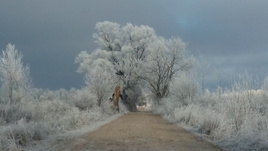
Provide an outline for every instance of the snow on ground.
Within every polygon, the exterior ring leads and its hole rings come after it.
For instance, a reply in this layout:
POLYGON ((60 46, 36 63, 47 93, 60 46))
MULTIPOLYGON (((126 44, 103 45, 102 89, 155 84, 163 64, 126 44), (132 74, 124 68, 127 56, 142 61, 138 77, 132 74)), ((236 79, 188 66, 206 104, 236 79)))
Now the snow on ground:
POLYGON ((89 90, 85 89, 86 90, 72 90, 68 91, 64 90, 55 91, 43 90, 36 90, 30 97, 24 97, 21 101, 14 104, 4 103, 3 101, 0 107, 0 151, 22 151, 20 150, 29 151, 47 150, 50 148, 67 139, 71 139, 80 135, 88 131, 92 131, 102 125, 107 123, 125 113, 126 111, 124 107, 122 107, 120 113, 116 113, 111 110, 108 98, 103 101, 100 106, 97 105, 96 98, 89 90))
POLYGON ((152 110, 172 122, 178 124, 188 130, 229 151, 235 151, 240 150, 249 151, 256 150, 261 151, 268 150, 268 137, 267 133, 268 129, 268 118, 267 91, 236 91, 236 92, 214 93, 196 97, 193 102, 190 99, 188 103, 186 99, 182 105, 183 100, 168 98, 163 99, 160 105, 152 106, 152 110))

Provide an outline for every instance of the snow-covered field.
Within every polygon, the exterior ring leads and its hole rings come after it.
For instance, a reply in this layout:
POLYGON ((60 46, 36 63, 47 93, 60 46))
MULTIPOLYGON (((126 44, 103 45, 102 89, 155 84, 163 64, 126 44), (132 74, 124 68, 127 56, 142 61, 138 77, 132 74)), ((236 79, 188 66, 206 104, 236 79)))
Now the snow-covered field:
MULTIPOLYGON (((87 89, 66 91, 62 89, 57 91, 39 90, 33 91, 31 97, 26 97, 16 104, 1 104, 0 109, 0 150, 6 151, 31 150, 45 151, 46 150, 53 150, 55 146, 60 144, 65 140, 72 139, 89 131, 91 131, 102 125, 107 123, 121 115, 126 109, 122 108, 122 113, 116 114, 110 110, 110 105, 108 101, 102 103, 100 107, 97 104, 95 97, 87 89)), ((147 103, 146 110, 152 110, 163 115, 164 117, 173 122, 183 126, 213 143, 218 145, 227 150, 233 151, 240 150, 267 150, 268 148, 268 92, 265 90, 221 91, 202 95, 198 95, 192 98, 185 97, 183 101, 180 96, 182 92, 171 86, 171 91, 178 92, 162 100, 159 105, 155 105, 150 97, 147 97, 147 103)))
MULTIPOLYGON (((154 111, 161 114, 167 119, 182 126, 183 126, 213 143, 220 146, 225 149, 231 151, 236 151, 240 150, 249 151, 255 150, 261 151, 268 150, 268 92, 263 90, 246 90, 241 91, 236 91, 217 93, 208 93, 202 96, 198 96, 193 99, 185 98, 183 105, 182 100, 167 98, 162 101, 161 105, 153 107, 154 111)), ((178 91, 178 95, 180 95, 178 91)))
MULTIPOLYGON (((0 94, 0 150, 6 151, 29 150, 36 150, 31 148, 38 147, 41 151, 42 145, 53 141, 52 146, 64 139, 68 139, 81 134, 85 131, 97 126, 101 123, 120 116, 112 111, 108 100, 112 95, 115 86, 120 85, 124 103, 129 110, 136 110, 135 105, 146 100, 148 107, 173 122, 190 126, 197 133, 212 142, 228 150, 268 150, 268 79, 263 83, 263 87, 256 86, 257 82, 249 76, 234 81, 232 89, 223 91, 221 87, 212 93, 201 90, 197 83, 204 83, 204 77, 200 77, 192 70, 195 63, 197 63, 195 58, 191 56, 186 48, 186 44, 179 37, 167 39, 156 34, 153 28, 143 25, 139 26, 128 24, 123 26, 113 22, 105 21, 96 23, 96 32, 93 37, 98 46, 93 52, 81 51, 74 61, 79 65, 78 72, 85 74, 85 87, 79 90, 74 89, 68 90, 61 89, 56 91, 37 89, 32 88, 29 67, 24 65, 22 61, 22 54, 15 49, 15 45, 9 44, 0 56, 0 83, 1 87, 0 94)), ((126 109, 122 106, 120 110, 125 113, 126 109)))
POLYGON ((74 90, 67 91, 62 89, 58 91, 54 91, 36 90, 31 96, 23 98, 21 101, 15 104, 1 104, 0 109, 0 150, 7 151, 35 150, 53 150, 53 146, 61 142, 62 140, 71 139, 84 133, 92 130, 120 116, 121 113, 117 114, 110 110, 110 105, 108 100, 99 107, 95 101, 94 95, 86 90, 74 90))

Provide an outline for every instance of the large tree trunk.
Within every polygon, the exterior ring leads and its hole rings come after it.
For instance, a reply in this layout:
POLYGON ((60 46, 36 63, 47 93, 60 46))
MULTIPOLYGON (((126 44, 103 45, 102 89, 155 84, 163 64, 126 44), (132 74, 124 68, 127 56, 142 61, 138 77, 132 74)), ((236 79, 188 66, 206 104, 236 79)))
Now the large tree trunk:
POLYGON ((138 101, 134 100, 134 98, 133 97, 129 97, 126 93, 125 90, 123 90, 122 95, 122 101, 123 103, 129 111, 134 112, 138 111, 137 110, 136 103, 138 101))

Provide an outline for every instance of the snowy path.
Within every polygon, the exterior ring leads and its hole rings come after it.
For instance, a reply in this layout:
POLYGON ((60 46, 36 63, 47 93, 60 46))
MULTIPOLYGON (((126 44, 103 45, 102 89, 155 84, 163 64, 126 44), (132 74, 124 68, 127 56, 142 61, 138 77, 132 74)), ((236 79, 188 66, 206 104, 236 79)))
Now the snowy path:
POLYGON ((175 125, 168 122, 158 115, 154 114, 150 112, 143 111, 141 112, 132 112, 117 119, 107 124, 92 132, 87 133, 76 139, 68 141, 63 144, 59 146, 57 150, 66 151, 78 151, 95 150, 120 151, 127 150, 131 151, 152 150, 150 151, 161 150, 196 151, 222 151, 222 150, 208 143, 197 137, 185 130, 175 125))

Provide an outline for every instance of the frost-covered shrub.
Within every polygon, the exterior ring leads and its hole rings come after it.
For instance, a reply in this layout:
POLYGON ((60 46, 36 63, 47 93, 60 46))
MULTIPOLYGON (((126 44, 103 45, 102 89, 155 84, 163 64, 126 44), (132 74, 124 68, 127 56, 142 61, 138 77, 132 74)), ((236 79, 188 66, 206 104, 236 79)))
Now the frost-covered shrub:
MULTIPOLYGON (((20 150, 20 151, 30 144, 34 143, 37 141, 45 139, 50 136, 81 128, 90 125, 94 125, 97 121, 101 121, 107 119, 112 115, 116 114, 110 109, 108 100, 102 103, 101 108, 97 104, 97 100, 94 94, 88 89, 77 90, 73 89, 69 91, 61 89, 56 91, 44 90, 39 89, 31 92, 31 96, 25 97, 15 104, 0 104, 0 150, 20 150)), ((120 105, 120 110, 125 110, 124 106, 120 105)))
POLYGON ((73 102, 75 105, 77 107, 82 110, 84 110, 88 108, 92 108, 93 106, 97 105, 98 101, 97 103, 97 96, 95 94, 91 93, 89 89, 83 89, 76 94, 74 99, 73 102))
MULTIPOLYGON (((110 100, 106 100, 108 101, 103 101, 100 108, 102 109, 104 113, 111 115, 115 114, 116 113, 113 109, 113 102, 110 102, 110 100)), ((124 110, 124 106, 121 104, 122 102, 123 101, 119 100, 119 110, 120 112, 124 110)))
POLYGON ((180 112, 184 110, 188 105, 191 106, 195 100, 196 97, 198 93, 198 88, 194 81, 192 76, 185 73, 183 75, 183 72, 180 76, 173 79, 172 83, 170 83, 169 91, 169 95, 161 100, 158 104, 154 104, 154 110, 158 113, 163 115, 168 119, 172 121, 179 121, 182 120, 174 116, 178 115, 177 112, 180 112))
POLYGON ((258 90, 247 90, 239 91, 227 91, 220 95, 214 94, 215 95, 204 96, 201 101, 203 103, 197 104, 204 107, 204 110, 209 114, 201 113, 206 116, 213 115, 209 120, 218 123, 215 129, 210 133, 209 137, 212 141, 225 148, 229 150, 258 150, 266 146, 267 146, 267 136, 262 137, 260 133, 264 133, 267 129, 266 123, 268 118, 265 109, 267 109, 267 102, 264 97, 264 91, 258 90), (204 100, 206 96, 210 103, 205 102, 204 100), (213 118, 213 116, 217 117, 218 118, 213 118))
POLYGON ((163 115, 167 118, 172 121, 174 118, 174 111, 178 106, 179 108, 178 102, 175 100, 170 99, 166 98, 167 99, 163 99, 158 107, 158 111, 157 111, 158 113, 163 115))
POLYGON ((15 143, 21 146, 24 146, 32 140, 31 133, 31 131, 28 131, 27 128, 28 128, 25 119, 22 118, 22 119, 18 121, 18 124, 14 124, 8 127, 8 130, 6 130, 4 135, 7 136, 8 139, 13 139, 17 142, 15 143))
POLYGON ((222 121, 224 121, 224 117, 216 111, 211 109, 206 109, 202 108, 203 112, 202 114, 198 113, 196 114, 199 115, 198 120, 200 120, 200 126, 199 128, 200 132, 211 136, 212 137, 214 137, 214 134, 220 126, 222 121))
POLYGON ((195 106, 192 104, 187 106, 182 106, 177 108, 173 111, 174 113, 174 115, 175 121, 179 122, 183 122, 190 125, 194 125, 195 122, 196 124, 197 117, 193 115, 197 112, 196 111, 197 106, 195 106), (195 110, 192 109, 195 107, 195 110))
MULTIPOLYGON (((247 80, 243 79, 235 83, 231 90, 224 91, 220 88, 214 93, 205 93, 204 95, 195 97, 193 101, 188 103, 183 103, 183 101, 175 101, 176 98, 169 97, 162 100, 162 104, 155 109, 166 118, 173 122, 186 124, 187 125, 196 128, 197 132, 202 136, 227 150, 237 151, 238 150, 259 150, 263 151, 268 149, 268 108, 268 93, 266 90, 256 89, 254 80, 246 76, 247 80)), ((180 96, 180 93, 176 95, 180 96)))
POLYGON ((176 102, 180 104, 180 106, 184 106, 192 103, 197 95, 198 95, 198 87, 195 80, 194 79, 188 72, 188 74, 184 73, 185 74, 182 74, 178 77, 174 78, 174 79, 170 85, 169 92, 170 90, 170 93, 168 97, 174 99, 178 101, 176 102))
POLYGON ((5 137, 0 135, 0 150, 3 151, 22 151, 22 147, 16 144, 15 140, 16 141, 17 140, 12 139, 8 139, 5 137))
POLYGON ((0 120, 2 124, 8 124, 13 123, 21 119, 22 118, 24 118, 29 121, 32 117, 32 114, 22 106, 19 104, 8 104, 6 105, 2 104, 0 108, 0 119, 2 120, 0 120))
POLYGON ((17 123, 9 125, 8 127, 3 127, 0 132, 1 136, 0 140, 1 138, 0 149, 2 144, 2 149, 5 150, 7 149, 12 150, 11 148, 20 148, 25 146, 33 142, 33 141, 37 141, 41 140, 45 138, 52 133, 54 133, 57 131, 53 131, 49 124, 48 124, 45 122, 27 122, 26 119, 22 118, 17 123))
MULTIPOLYGON (((84 114, 81 112, 80 112, 78 108, 73 108, 73 109, 65 113, 65 116, 64 116, 60 119, 56 123, 62 127, 62 129, 67 130, 73 129, 78 127, 79 126, 83 125, 91 115, 89 115, 89 116, 85 118, 84 114), (86 119, 83 119, 84 118, 86 119)), ((83 112, 85 112, 84 110, 83 112)))

